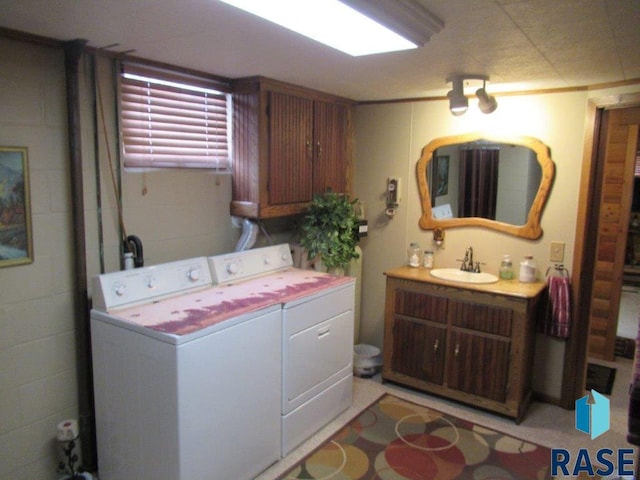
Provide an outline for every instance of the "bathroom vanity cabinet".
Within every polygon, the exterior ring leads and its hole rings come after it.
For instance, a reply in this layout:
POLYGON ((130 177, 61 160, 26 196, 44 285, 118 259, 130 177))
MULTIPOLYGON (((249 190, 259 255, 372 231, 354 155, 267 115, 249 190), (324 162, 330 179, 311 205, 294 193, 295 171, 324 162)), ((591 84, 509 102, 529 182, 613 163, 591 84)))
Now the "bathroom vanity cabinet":
POLYGON ((245 78, 234 81, 233 121, 234 125, 232 215, 251 218, 272 218, 301 213, 305 210, 315 194, 330 190, 337 193, 351 193, 351 102, 345 99, 260 77, 245 78))
POLYGON ((545 283, 522 284, 516 280, 502 281, 492 284, 461 284, 437 279, 421 268, 401 267, 387 272, 384 343, 383 379, 391 381, 490 410, 521 420, 531 399, 531 381, 536 319, 545 283))

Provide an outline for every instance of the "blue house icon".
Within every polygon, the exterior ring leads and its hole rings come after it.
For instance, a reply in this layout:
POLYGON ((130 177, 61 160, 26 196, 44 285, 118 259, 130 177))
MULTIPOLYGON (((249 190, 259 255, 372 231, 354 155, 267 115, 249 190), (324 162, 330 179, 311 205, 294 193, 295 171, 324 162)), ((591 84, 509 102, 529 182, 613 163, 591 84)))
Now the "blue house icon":
POLYGON ((575 405, 575 428, 580 431, 590 435, 593 440, 610 429, 610 400, 606 397, 595 390, 590 391, 594 400, 590 401, 591 396, 587 395, 576 400, 575 405))

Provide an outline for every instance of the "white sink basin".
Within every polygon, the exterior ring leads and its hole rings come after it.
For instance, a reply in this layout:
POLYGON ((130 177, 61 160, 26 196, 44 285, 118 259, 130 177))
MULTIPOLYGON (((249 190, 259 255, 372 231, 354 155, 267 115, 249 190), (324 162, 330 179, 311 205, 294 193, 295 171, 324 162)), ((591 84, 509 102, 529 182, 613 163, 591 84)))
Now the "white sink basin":
POLYGON ((431 275, 439 279, 462 283, 481 284, 486 284, 498 282, 498 277, 492 274, 483 272, 479 273, 469 272, 463 271, 458 268, 441 268, 431 270, 431 275))

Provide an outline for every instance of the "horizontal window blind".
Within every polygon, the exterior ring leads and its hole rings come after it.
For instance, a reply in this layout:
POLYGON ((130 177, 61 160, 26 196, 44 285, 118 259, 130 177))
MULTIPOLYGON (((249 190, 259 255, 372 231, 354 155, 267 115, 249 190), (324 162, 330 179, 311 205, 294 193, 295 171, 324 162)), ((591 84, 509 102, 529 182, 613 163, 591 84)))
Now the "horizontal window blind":
POLYGON ((230 95, 218 89, 218 84, 214 81, 177 73, 161 71, 131 64, 123 64, 120 82, 120 121, 124 166, 128 168, 207 168, 229 173, 231 168, 229 107, 230 95))

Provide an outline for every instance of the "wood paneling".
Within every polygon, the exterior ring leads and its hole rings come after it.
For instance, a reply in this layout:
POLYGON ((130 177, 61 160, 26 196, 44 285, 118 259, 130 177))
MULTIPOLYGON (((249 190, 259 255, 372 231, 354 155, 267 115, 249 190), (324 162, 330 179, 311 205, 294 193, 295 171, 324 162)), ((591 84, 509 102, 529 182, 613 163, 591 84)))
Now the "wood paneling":
POLYGON ((595 266, 593 275, 589 321, 588 356, 613 361, 615 357, 615 340, 620 301, 632 192, 635 155, 638 142, 638 126, 640 122, 640 107, 604 111, 603 123, 605 127, 601 133, 602 172, 598 222, 595 266))

